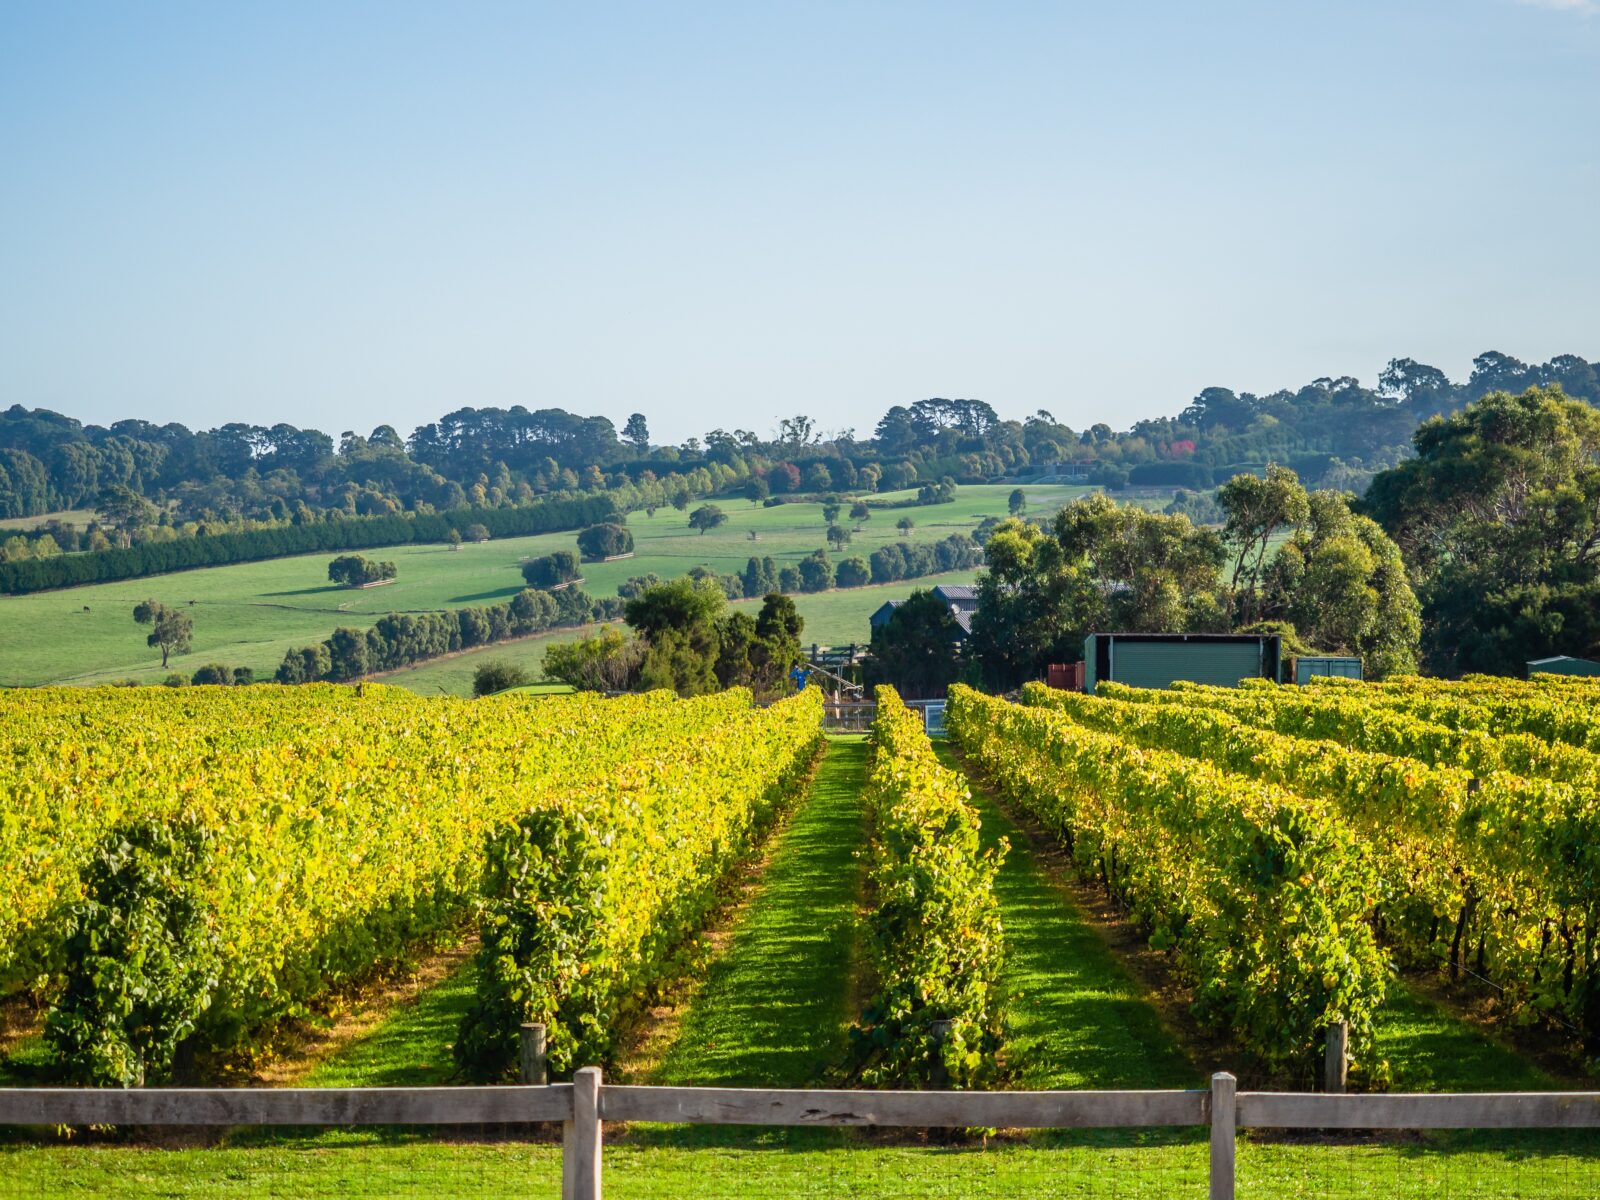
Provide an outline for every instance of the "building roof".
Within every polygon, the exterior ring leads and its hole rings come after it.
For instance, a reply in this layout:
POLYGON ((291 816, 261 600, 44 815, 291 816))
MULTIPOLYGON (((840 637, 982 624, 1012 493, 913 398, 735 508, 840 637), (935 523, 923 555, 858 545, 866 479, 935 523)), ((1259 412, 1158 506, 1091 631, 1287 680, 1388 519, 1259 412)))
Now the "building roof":
POLYGON ((977 606, 978 600, 978 589, 972 585, 940 585, 933 589, 934 594, 942 600, 948 603, 977 606))

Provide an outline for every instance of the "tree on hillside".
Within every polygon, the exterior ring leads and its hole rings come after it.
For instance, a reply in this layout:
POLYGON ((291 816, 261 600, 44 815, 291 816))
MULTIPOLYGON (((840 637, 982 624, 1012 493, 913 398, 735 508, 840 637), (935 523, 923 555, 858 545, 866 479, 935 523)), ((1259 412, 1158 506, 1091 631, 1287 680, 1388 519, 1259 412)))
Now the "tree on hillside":
POLYGON ((842 505, 838 500, 830 499, 822 507, 822 515, 825 522, 831 524, 836 522, 842 510, 842 505))
POLYGON ((632 533, 621 523, 610 522, 587 527, 578 534, 577 541, 580 552, 585 561, 597 561, 632 552, 634 548, 632 533))
POLYGON ((132 536, 158 520, 159 510, 142 496, 130 488, 120 484, 107 487, 99 499, 96 512, 101 524, 117 531, 122 535, 122 542, 125 546, 132 536))
POLYGON ((650 437, 645 416, 640 413, 634 413, 629 416, 622 430, 622 439, 631 445, 638 456, 643 457, 649 453, 650 437))
POLYGON ((447 540, 451 551, 459 551, 463 543, 462 535, 458 529, 452 527, 449 531, 447 540))
POLYGON ((745 485, 744 494, 750 501, 752 505, 759 505, 770 496, 770 486, 766 478, 758 475, 752 475, 745 485))
POLYGON ((649 646, 641 667, 641 683, 644 688, 669 687, 682 696, 692 696, 714 691, 719 687, 714 671, 719 649, 717 622, 727 607, 723 590, 712 580, 679 579, 650 589, 626 604, 623 617, 630 628, 645 638, 649 646))
POLYGON ((151 630, 147 637, 147 646, 160 649, 163 669, 168 666, 170 655, 186 653, 192 646, 193 620, 187 611, 169 607, 150 598, 137 604, 133 611, 133 618, 138 624, 150 626, 151 630))
POLYGON ((1309 494, 1306 519, 1278 550, 1264 571, 1261 610, 1269 617, 1288 621, 1301 640, 1321 651, 1362 657, 1369 678, 1416 672, 1420 624, 1420 607, 1409 583, 1400 550, 1374 521, 1352 513, 1346 498, 1339 493, 1320 491, 1309 494))
POLYGON ((864 522, 871 519, 871 507, 864 501, 858 501, 851 505, 849 512, 850 519, 857 522, 864 522))
POLYGON ((395 578, 397 573, 396 565, 392 562, 375 562, 358 554, 340 556, 331 561, 327 569, 328 579, 341 587, 351 588, 395 578))
POLYGON ((897 520, 896 525, 897 530, 903 535, 909 534, 915 525, 914 519, 909 516, 902 516, 897 520))
POLYGON ((1494 391, 1450 417, 1435 417, 1418 428, 1413 439, 1416 456, 1375 477, 1360 509, 1378 521, 1404 553, 1422 602, 1423 642, 1427 664, 1438 672, 1518 672, 1527 660, 1557 654, 1600 658, 1600 410, 1566 396, 1559 387, 1532 387, 1518 395, 1494 391))
POLYGON ((1022 488, 1015 488, 1008 497, 1008 512, 1014 516, 1020 515, 1026 507, 1026 496, 1022 488))
POLYGON ((570 582, 579 576, 578 558, 571 551, 559 550, 546 555, 532 559, 522 565, 522 575, 529 588, 548 589, 570 582))
POLYGON ((827 528, 825 538, 836 551, 842 551, 852 538, 851 531, 839 525, 831 525, 827 528))
MULTIPOLYGON (((1230 585, 1236 592, 1242 588, 1254 597, 1273 537, 1306 520, 1309 512, 1307 494, 1294 471, 1270 464, 1264 478, 1249 474, 1236 475, 1218 489, 1216 499, 1226 516, 1222 537, 1234 557, 1230 585)), ((1243 619, 1254 620, 1257 613, 1246 612, 1243 619)))
POLYGON ((466 538, 476 544, 481 544, 490 540, 490 533, 487 527, 480 523, 469 524, 465 532, 466 538))
POLYGON ((709 530, 717 527, 726 522, 727 518, 726 513, 719 507, 713 504, 707 504, 698 508, 690 515, 688 523, 690 527, 698 530, 702 535, 709 530))
POLYGON ((808 593, 822 592, 831 589, 835 582, 835 573, 831 562, 824 551, 818 550, 799 561, 798 568, 801 590, 808 593))
POLYGON ((907 698, 934 698, 942 696, 961 671, 956 642, 960 631, 948 607, 928 590, 918 589, 895 608, 888 622, 874 629, 871 642, 872 662, 871 676, 874 682, 891 684, 907 698))
POLYGON ((643 639, 630 638, 614 627, 607 627, 595 634, 575 642, 551 646, 546 650, 542 668, 545 679, 566 684, 579 690, 610 693, 638 690, 642 663, 649 646, 643 639))
POLYGON ((474 697, 484 697, 516 687, 521 687, 531 682, 528 672, 521 665, 501 660, 494 660, 481 665, 474 671, 473 684, 474 697))

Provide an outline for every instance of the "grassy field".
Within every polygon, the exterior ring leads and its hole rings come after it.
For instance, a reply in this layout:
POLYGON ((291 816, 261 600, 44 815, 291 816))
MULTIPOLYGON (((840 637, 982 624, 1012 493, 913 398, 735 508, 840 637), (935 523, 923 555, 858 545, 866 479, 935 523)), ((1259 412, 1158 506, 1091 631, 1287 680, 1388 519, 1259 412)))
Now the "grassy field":
MULTIPOLYGON (((144 630, 131 621, 132 607, 146 597, 193 609, 194 651, 174 659, 170 669, 188 674, 204 663, 217 661, 271 675, 288 649, 324 639, 339 625, 366 627, 388 612, 424 611, 501 602, 521 589, 520 563, 524 558, 576 547, 573 533, 496 541, 455 551, 441 545, 404 546, 368 552, 398 565, 397 584, 355 592, 333 587, 325 577, 331 554, 302 556, 0 599, 0 625, 9 634, 0 644, 0 684, 93 683, 128 678, 157 683, 163 676, 158 653, 145 646, 144 630)), ((797 504, 763 508, 740 500, 720 502, 730 520, 717 530, 702 535, 688 528, 685 515, 670 508, 629 517, 637 546, 634 559, 585 566, 586 589, 598 596, 610 595, 628 576, 652 573, 677 578, 699 563, 724 573, 741 570, 752 553, 792 563, 826 544, 820 504, 797 504)), ((878 546, 902 538, 894 523, 904 514, 917 521, 910 540, 927 541, 970 530, 986 515, 1004 515, 1010 489, 1001 485, 962 488, 953 504, 876 512, 847 552, 867 555, 878 546)), ((866 616, 889 596, 904 596, 914 584, 804 597, 801 610, 808 620, 806 639, 829 643, 867 640, 866 616)), ((423 690, 461 693, 472 668, 444 663, 439 677, 404 671, 394 681, 423 690)), ((1082 488, 1044 487, 1030 491, 1030 512, 1047 511, 1086 491, 1082 488)), ((497 652, 522 661, 542 658, 543 648, 532 641, 497 652)), ((943 581, 969 580, 970 571, 943 581)))
POLYGON ((734 926, 726 951, 717 958, 649 1082, 666 1085, 744 1087, 817 1085, 840 1065, 848 1049, 848 1030, 855 1017, 851 984, 863 866, 858 854, 865 837, 861 790, 867 758, 864 737, 832 739, 808 795, 787 827, 776 838, 752 903, 734 926))
POLYGON ((56 520, 73 525, 81 530, 96 518, 95 510, 79 509, 61 511, 29 517, 0 518, 0 532, 16 530, 31 530, 44 525, 51 520, 56 520))

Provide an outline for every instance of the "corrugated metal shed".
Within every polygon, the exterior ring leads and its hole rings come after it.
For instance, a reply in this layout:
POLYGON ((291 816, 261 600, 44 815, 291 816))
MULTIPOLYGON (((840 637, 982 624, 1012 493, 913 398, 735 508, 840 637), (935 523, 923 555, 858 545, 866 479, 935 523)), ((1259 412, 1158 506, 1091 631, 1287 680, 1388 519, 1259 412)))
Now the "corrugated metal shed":
POLYGON ((1293 668, 1292 681, 1303 686, 1316 677, 1339 677, 1359 680, 1364 678, 1362 660, 1355 657, 1333 656, 1307 656, 1290 659, 1293 668))
POLYGON ((1278 678, 1281 639, 1274 635, 1178 634, 1100 634, 1092 634, 1084 641, 1085 691, 1093 692, 1097 683, 1108 679, 1134 687, 1165 688, 1180 680, 1217 686, 1237 686, 1242 678, 1278 678))

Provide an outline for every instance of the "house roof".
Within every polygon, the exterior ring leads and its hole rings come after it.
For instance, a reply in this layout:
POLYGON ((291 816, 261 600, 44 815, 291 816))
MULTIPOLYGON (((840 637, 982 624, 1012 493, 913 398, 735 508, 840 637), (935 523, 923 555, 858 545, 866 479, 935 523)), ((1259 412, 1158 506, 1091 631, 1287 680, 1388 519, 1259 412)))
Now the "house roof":
POLYGON ((969 603, 975 605, 978 601, 978 589, 972 585, 941 585, 933 589, 935 595, 945 601, 951 603, 969 603))

